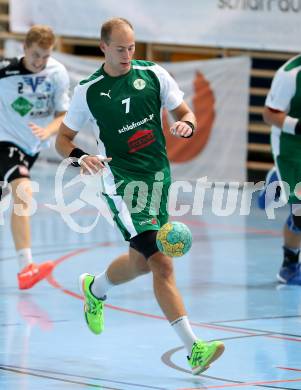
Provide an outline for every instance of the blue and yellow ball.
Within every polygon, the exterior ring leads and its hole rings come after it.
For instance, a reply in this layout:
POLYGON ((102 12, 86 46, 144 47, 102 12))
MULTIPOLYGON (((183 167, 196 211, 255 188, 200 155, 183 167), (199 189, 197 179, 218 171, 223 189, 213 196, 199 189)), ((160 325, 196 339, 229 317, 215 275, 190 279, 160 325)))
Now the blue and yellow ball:
POLYGON ((190 230, 184 223, 173 221, 175 222, 169 222, 163 225, 158 232, 156 240, 159 251, 170 257, 178 257, 182 256, 188 252, 191 247, 192 243, 192 235, 190 230))

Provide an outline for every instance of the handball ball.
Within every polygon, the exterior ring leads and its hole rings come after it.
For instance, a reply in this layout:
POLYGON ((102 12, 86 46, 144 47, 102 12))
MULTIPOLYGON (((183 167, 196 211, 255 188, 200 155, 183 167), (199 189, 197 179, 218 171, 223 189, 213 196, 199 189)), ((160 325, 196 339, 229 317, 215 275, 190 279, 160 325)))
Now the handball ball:
POLYGON ((191 247, 192 243, 192 235, 190 230, 184 223, 178 222, 168 222, 161 227, 157 234, 156 241, 159 250, 166 255, 172 257, 178 257, 182 256, 188 252, 191 247))

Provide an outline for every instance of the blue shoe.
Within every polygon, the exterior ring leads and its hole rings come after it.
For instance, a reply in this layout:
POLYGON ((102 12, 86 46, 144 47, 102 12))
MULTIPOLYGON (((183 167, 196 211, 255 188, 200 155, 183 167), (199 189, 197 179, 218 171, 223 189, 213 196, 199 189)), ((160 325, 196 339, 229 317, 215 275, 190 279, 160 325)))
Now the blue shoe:
POLYGON ((282 267, 277 275, 277 278, 280 283, 291 285, 301 285, 301 264, 299 263, 295 263, 297 264, 292 264, 288 266, 282 267))
POLYGON ((267 174, 264 188, 259 192, 259 195, 257 200, 258 204, 258 207, 263 210, 268 207, 271 202, 274 201, 278 201, 280 197, 281 190, 281 186, 276 186, 274 191, 271 194, 271 191, 267 191, 268 186, 269 186, 274 182, 279 180, 276 169, 274 166, 267 174))

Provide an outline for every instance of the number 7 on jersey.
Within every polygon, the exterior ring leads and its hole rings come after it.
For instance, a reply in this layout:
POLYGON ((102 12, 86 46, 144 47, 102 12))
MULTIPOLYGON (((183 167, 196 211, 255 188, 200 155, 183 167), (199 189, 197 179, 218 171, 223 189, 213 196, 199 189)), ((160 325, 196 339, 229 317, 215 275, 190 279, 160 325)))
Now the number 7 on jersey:
POLYGON ((127 99, 122 100, 122 104, 125 104, 126 105, 125 112, 126 114, 129 113, 130 109, 130 98, 125 98, 127 99))

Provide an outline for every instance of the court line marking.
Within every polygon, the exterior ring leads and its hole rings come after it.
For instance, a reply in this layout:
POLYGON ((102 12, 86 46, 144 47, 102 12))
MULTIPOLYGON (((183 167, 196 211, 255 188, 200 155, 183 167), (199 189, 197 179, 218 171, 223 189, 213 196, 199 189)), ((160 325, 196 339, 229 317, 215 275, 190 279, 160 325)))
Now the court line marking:
POLYGON ((212 223, 204 221, 194 221, 187 219, 183 218, 179 218, 176 220, 181 220, 181 222, 185 223, 185 224, 193 226, 218 229, 225 230, 228 232, 236 232, 240 233, 242 232, 250 234, 267 235, 275 236, 277 237, 281 237, 282 233, 277 230, 267 229, 259 229, 254 227, 241 226, 224 224, 220 224, 212 223))
POLYGON ((288 370, 292 371, 301 372, 301 369, 292 368, 284 367, 276 367, 279 369, 284 370, 288 370))
MULTIPOLYGON (((239 383, 220 385, 207 386, 203 388, 206 389, 217 389, 238 387, 255 386, 259 386, 271 384, 284 383, 288 383, 301 382, 301 378, 295 378, 297 379, 277 380, 264 381, 248 382, 239 383)), ((176 390, 200 390, 200 387, 193 387, 191 388, 179 388, 176 390)), ((279 390, 284 389, 278 387, 279 390)))
POLYGON ((61 376, 67 376, 75 378, 79 378, 83 379, 110 382, 116 384, 136 387, 157 390, 167 390, 166 388, 147 385, 135 384, 136 383, 118 381, 114 380, 87 376, 83 375, 79 375, 66 373, 58 371, 46 370, 33 368, 8 365, 0 364, 0 369, 7 371, 11 371, 16 372, 21 374, 25 374, 35 376, 39 376, 52 379, 59 380, 63 381, 82 385, 82 384, 86 385, 90 387, 100 387, 101 389, 118 390, 122 390, 110 387, 106 387, 103 385, 96 385, 75 381, 67 380, 59 378, 48 377, 49 374, 53 374, 61 376))
POLYGON ((26 369, 22 369, 11 368, 5 367, 0 365, 0 370, 4 371, 11 372, 18 374, 36 377, 40 378, 49 379, 56 381, 75 384, 81 386, 91 387, 96 388, 111 390, 123 390, 119 388, 117 388, 108 387, 101 385, 93 384, 77 381, 64 379, 51 376, 44 374, 40 374, 26 371, 26 369))
POLYGON ((263 320, 261 319, 268 320, 283 319, 283 318, 287 319, 294 318, 301 318, 301 315, 287 315, 285 316, 280 316, 260 317, 246 318, 230 320, 220 321, 216 321, 212 322, 215 324, 224 323, 239 322, 252 321, 263 320))

